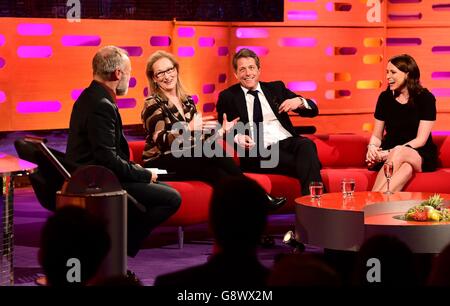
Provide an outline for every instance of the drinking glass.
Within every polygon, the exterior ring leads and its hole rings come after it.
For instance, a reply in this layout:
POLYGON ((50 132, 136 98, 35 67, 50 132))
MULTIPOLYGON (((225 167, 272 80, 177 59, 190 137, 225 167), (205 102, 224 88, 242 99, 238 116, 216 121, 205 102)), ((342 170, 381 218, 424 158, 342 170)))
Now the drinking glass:
POLYGON ((323 183, 321 182, 311 182, 309 185, 310 194, 312 199, 320 199, 320 198, 323 193, 323 183))
POLYGON ((390 182, 393 172, 394 168, 393 167, 393 163, 391 162, 385 162, 383 166, 384 174, 387 180, 387 190, 383 193, 389 195, 394 193, 391 191, 390 190, 390 182))
POLYGON ((344 197, 351 196, 353 196, 353 194, 355 190, 355 180, 352 178, 344 178, 341 182, 341 190, 344 197))

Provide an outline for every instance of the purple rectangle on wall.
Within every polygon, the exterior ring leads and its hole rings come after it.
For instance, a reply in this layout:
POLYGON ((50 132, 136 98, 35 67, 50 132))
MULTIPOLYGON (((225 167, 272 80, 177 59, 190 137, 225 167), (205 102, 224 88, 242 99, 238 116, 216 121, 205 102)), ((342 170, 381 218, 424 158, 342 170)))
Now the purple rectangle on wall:
POLYGON ((450 53, 450 46, 436 46, 432 47, 432 52, 435 53, 450 53))
POLYGON ((419 3, 423 0, 389 0, 390 3, 395 3, 393 4, 400 3, 419 3))
POLYGON ((0 46, 3 46, 5 42, 5 38, 4 35, 0 34, 0 46))
POLYGON ((215 39, 211 37, 200 37, 198 41, 200 47, 210 47, 214 46, 215 42, 215 39))
POLYGON ((357 53, 357 48, 353 47, 339 47, 337 50, 336 54, 341 55, 353 55, 357 53))
POLYGON ((222 47, 224 46, 218 48, 218 56, 227 56, 229 52, 229 51, 228 47, 222 47))
POLYGON ((61 41, 63 46, 71 47, 74 46, 99 46, 101 43, 101 39, 99 36, 95 35, 66 35, 62 37, 61 41))
POLYGON ((6 96, 4 92, 2 91, 0 91, 0 103, 2 103, 6 100, 6 96))
POLYGON ((445 136, 450 135, 450 131, 432 131, 432 135, 434 136, 435 134, 436 136, 443 135, 445 136))
POLYGON ((290 38, 284 37, 286 38, 280 38, 278 43, 280 46, 287 47, 312 47, 316 46, 317 42, 317 39, 313 38, 306 38, 294 37, 290 38))
POLYGON ((215 107, 215 103, 211 102, 212 103, 205 103, 203 106, 203 112, 210 112, 214 111, 215 107))
POLYGON ((388 16, 389 19, 394 21, 411 20, 419 20, 422 18, 422 14, 420 13, 399 13, 397 14, 392 13, 388 14, 388 16))
POLYGON ((434 4, 432 5, 432 9, 438 11, 449 11, 450 9, 450 3, 446 3, 448 4, 434 4))
POLYGON ((295 82, 289 82, 287 86, 290 90, 295 91, 314 91, 317 89, 317 85, 315 82, 311 81, 299 81, 295 82))
POLYGON ((6 62, 5 61, 1 56, 0 58, 0 69, 4 67, 6 62))
POLYGON ((236 48, 236 52, 237 52, 242 49, 245 48, 251 49, 253 51, 259 56, 263 56, 268 54, 269 53, 269 49, 267 47, 257 46, 239 46, 236 48))
POLYGON ((17 31, 19 35, 28 36, 47 36, 52 34, 52 25, 48 24, 38 24, 26 23, 22 23, 17 25, 17 31))
POLYGON ((22 58, 47 58, 51 57, 52 53, 52 48, 49 46, 19 46, 17 50, 17 55, 22 58))
POLYGON ((235 34, 237 38, 265 38, 269 37, 269 33, 267 29, 263 28, 237 28, 236 30, 236 34, 235 34))
POLYGON ((17 112, 20 113, 24 114, 29 113, 39 113, 58 112, 61 108, 61 103, 58 101, 32 101, 28 102, 19 102, 16 107, 17 112))
POLYGON ((208 94, 213 93, 215 89, 215 85, 213 84, 204 84, 203 87, 203 92, 204 94, 208 94))
POLYGON ((137 82, 136 78, 135 77, 131 77, 129 81, 129 86, 130 88, 134 88, 136 86, 137 82))
POLYGON ((171 42, 171 40, 169 36, 154 36, 150 37, 150 45, 153 46, 170 46, 171 42))
POLYGON ((142 47, 138 46, 121 46, 119 47, 127 51, 129 56, 141 56, 143 52, 143 51, 142 47))
POLYGON ((440 71, 438 72, 432 72, 431 76, 433 80, 434 79, 450 79, 450 71, 440 71))
POLYGON ((134 108, 136 105, 136 100, 133 98, 119 98, 121 99, 117 99, 117 102, 118 108, 123 109, 130 108, 134 108))
POLYGON ((84 89, 73 89, 71 92, 71 97, 73 100, 77 100, 78 98, 81 94, 83 90, 84 89))
POLYGON ((218 83, 225 83, 227 78, 227 75, 225 73, 221 73, 220 75, 219 73, 218 79, 218 83))
POLYGON ((386 40, 386 45, 389 46, 416 46, 421 45, 421 39, 419 38, 389 38, 389 36, 386 40))
POLYGON ((317 20, 318 18, 317 12, 315 11, 288 11, 287 14, 288 20, 317 20))
POLYGON ((193 37, 195 35, 195 31, 194 28, 190 27, 181 27, 179 28, 178 29, 178 36, 181 37, 193 37))
POLYGON ((434 88, 430 91, 437 97, 450 97, 450 88, 434 88))
POLYGON ((189 47, 185 46, 187 47, 178 47, 178 55, 182 57, 190 57, 194 56, 195 52, 194 48, 193 47, 189 47))

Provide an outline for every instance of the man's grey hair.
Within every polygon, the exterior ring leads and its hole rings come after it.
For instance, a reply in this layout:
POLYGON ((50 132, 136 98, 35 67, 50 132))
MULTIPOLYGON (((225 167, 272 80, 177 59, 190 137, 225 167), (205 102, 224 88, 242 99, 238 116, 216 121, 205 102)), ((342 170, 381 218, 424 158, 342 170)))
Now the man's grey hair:
POLYGON ((104 80, 109 80, 111 74, 117 69, 123 68, 125 56, 128 56, 128 52, 125 50, 115 46, 105 46, 100 49, 95 55, 92 62, 93 74, 98 76, 104 80))

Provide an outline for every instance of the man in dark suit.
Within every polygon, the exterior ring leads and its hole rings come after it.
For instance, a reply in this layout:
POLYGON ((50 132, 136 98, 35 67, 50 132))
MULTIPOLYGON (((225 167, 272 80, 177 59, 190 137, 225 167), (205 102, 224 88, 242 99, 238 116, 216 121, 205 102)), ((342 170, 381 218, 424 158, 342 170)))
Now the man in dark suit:
POLYGON ((139 250, 141 242, 147 237, 151 230, 174 214, 180 206, 181 198, 177 191, 166 185, 157 183, 157 175, 142 167, 130 161, 129 146, 124 136, 121 118, 116 102, 116 95, 121 96, 127 94, 131 71, 131 63, 125 50, 112 46, 107 46, 100 49, 93 58, 93 80, 88 88, 83 91, 73 106, 70 122, 69 134, 66 152, 66 161, 75 165, 99 165, 110 169, 117 177, 128 194, 128 255, 134 257, 139 250))
POLYGON ((250 154, 241 157, 241 165, 246 171, 261 172, 269 172, 286 174, 299 178, 301 185, 301 195, 309 194, 309 183, 313 181, 322 181, 320 173, 321 165, 318 158, 316 146, 310 139, 297 135, 288 115, 288 111, 293 111, 303 117, 315 117, 318 113, 318 108, 312 100, 306 99, 294 93, 285 87, 284 83, 280 81, 270 82, 260 82, 260 61, 257 55, 251 50, 243 48, 233 56, 233 66, 235 75, 240 83, 236 84, 221 92, 217 104, 217 109, 219 121, 226 114, 229 120, 239 117, 242 123, 250 126, 251 136, 238 131, 233 141, 240 147, 250 152, 257 150, 255 155, 250 154), (268 148, 271 154, 278 154, 278 164, 271 168, 262 169, 261 161, 265 158, 260 152, 268 148))

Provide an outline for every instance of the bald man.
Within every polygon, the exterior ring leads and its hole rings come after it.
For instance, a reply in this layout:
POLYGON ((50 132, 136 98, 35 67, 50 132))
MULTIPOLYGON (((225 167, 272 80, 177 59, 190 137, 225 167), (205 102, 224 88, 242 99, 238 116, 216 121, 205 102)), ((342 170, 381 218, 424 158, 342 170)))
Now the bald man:
POLYGON ((181 197, 177 191, 166 185, 157 182, 157 176, 141 166, 130 161, 129 148, 127 141, 124 136, 122 122, 116 101, 116 96, 126 95, 131 74, 131 62, 126 51, 114 46, 107 46, 100 49, 95 55, 92 62, 93 74, 93 81, 81 94, 73 106, 70 122, 69 134, 66 152, 66 161, 77 166, 90 165, 99 165, 110 169, 117 177, 128 194, 128 255, 133 257, 138 253, 141 243, 149 234, 151 230, 166 220, 177 211, 181 202, 181 197))

